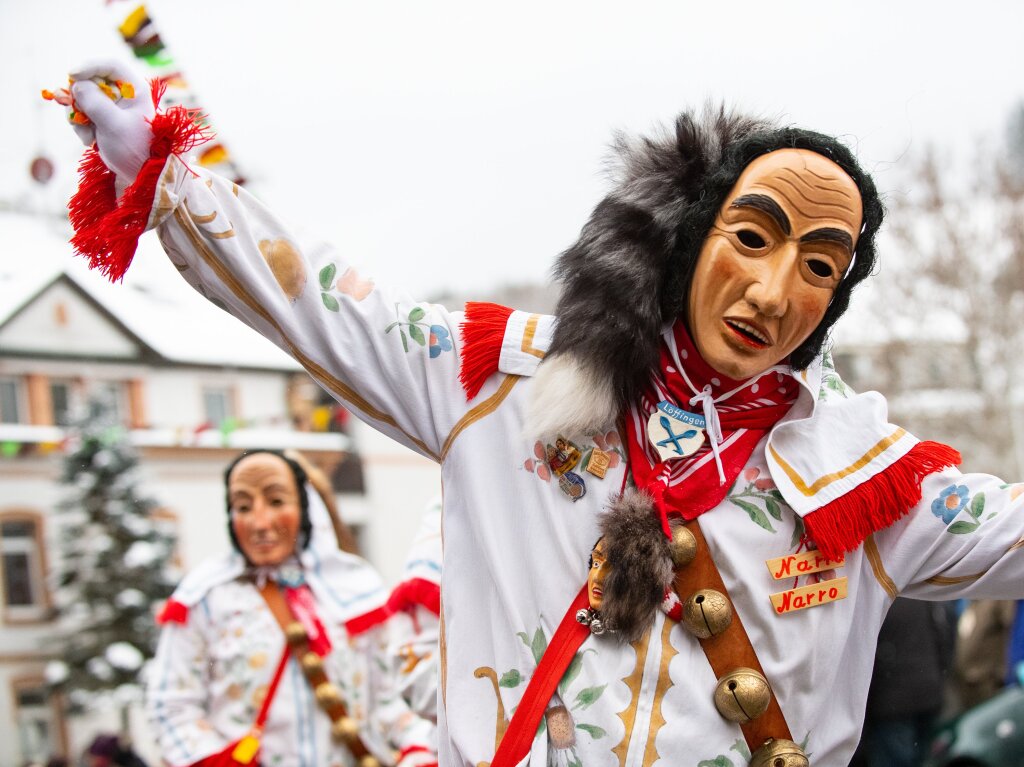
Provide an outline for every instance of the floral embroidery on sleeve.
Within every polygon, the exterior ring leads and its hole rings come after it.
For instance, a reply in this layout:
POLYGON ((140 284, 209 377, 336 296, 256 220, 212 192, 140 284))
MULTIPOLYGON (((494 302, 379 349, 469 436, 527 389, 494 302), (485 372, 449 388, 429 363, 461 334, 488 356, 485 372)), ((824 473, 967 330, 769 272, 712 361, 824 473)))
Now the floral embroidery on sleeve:
POLYGON ((363 300, 372 292, 374 285, 372 281, 361 278, 356 270, 349 267, 336 282, 337 266, 332 262, 320 269, 318 276, 322 302, 327 309, 334 312, 339 312, 340 304, 337 298, 330 292, 332 289, 353 299, 358 302, 363 300))
MULTIPOLYGON (((947 532, 954 534, 965 534, 972 533, 980 527, 986 504, 985 494, 981 491, 972 497, 967 486, 954 484, 943 489, 931 504, 931 510, 933 514, 947 525, 947 532), (953 521, 965 508, 970 519, 953 521)), ((991 512, 985 519, 990 519, 995 516, 995 512, 991 512)))
POLYGON ((444 352, 452 350, 453 344, 448 329, 440 325, 432 325, 423 321, 426 311, 420 306, 413 307, 403 319, 396 303, 395 308, 396 320, 388 325, 385 329, 385 334, 390 334, 392 330, 398 328, 404 351, 409 352, 409 339, 422 347, 428 347, 430 358, 436 358, 444 352))

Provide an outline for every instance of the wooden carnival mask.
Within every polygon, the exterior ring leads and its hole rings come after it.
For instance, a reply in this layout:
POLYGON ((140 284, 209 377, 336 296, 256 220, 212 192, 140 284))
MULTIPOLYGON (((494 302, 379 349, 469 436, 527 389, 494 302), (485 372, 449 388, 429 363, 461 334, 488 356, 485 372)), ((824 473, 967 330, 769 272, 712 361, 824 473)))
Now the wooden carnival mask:
POLYGON ((839 166, 819 153, 803 149, 780 149, 761 156, 747 166, 725 200, 701 250, 690 288, 687 322, 696 347, 710 367, 730 378, 743 380, 760 373, 787 358, 819 325, 838 285, 850 266, 862 221, 862 203, 857 185, 839 166))

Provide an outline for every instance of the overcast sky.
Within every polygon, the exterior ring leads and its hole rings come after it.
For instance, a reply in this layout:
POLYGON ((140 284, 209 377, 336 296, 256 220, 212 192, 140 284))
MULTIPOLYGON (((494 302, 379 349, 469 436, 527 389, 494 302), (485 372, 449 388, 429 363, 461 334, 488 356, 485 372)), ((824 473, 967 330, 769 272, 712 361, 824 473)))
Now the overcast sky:
MULTIPOLYGON (((168 46, 257 192, 302 236, 330 240, 376 278, 400 283, 423 296, 443 289, 482 290, 497 283, 545 280, 554 256, 571 243, 605 187, 600 168, 613 129, 643 132, 709 97, 845 138, 888 194, 900 194, 904 159, 930 142, 965 156, 974 141, 1000 141, 1008 112, 1024 98, 1024 4, 1003 2, 648 2, 341 2, 238 0, 151 0, 147 4, 168 46)), ((79 147, 57 108, 38 99, 39 88, 60 86, 67 71, 98 57, 130 58, 113 22, 133 4, 100 0, 0 0, 0 133, 0 201, 58 205, 70 194, 79 147), (41 151, 57 161, 58 176, 46 190, 32 190, 26 166, 41 151)))

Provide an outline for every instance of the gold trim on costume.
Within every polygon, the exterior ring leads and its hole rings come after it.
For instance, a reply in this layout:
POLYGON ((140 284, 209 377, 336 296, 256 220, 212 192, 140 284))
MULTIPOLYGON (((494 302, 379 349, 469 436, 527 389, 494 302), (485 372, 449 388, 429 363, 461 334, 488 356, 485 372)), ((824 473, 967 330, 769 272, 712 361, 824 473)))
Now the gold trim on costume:
POLYGON ((891 598, 895 599, 898 595, 898 590, 894 582, 885 569, 880 553, 872 535, 869 535, 864 542, 864 549, 875 576, 879 583, 891 598))
POLYGON ((662 713, 662 700, 668 688, 672 686, 669 670, 670 662, 678 653, 669 640, 672 629, 676 625, 674 621, 666 619, 661 633, 662 653, 658 679, 652 704, 652 710, 646 746, 642 766, 649 767, 661 757, 656 746, 656 738, 660 729, 667 723, 662 713))
POLYGON ((625 730, 624 738, 611 750, 619 759, 619 767, 625 767, 628 750, 638 708, 643 675, 652 632, 648 631, 643 638, 631 644, 636 654, 636 664, 630 675, 622 679, 631 693, 630 702, 627 708, 616 714, 623 723, 625 730))
POLYGON ((216 219, 218 213, 215 209, 212 213, 205 215, 199 215, 193 212, 189 206, 187 198, 183 202, 184 207, 190 219, 194 222, 199 225, 211 223, 216 219))
POLYGON ((406 433, 391 416, 374 407, 338 378, 330 374, 322 367, 307 356, 289 339, 275 319, 263 308, 240 282, 215 255, 201 239, 198 228, 194 226, 186 213, 179 206, 174 214, 183 231, 190 240, 196 252, 227 288, 250 309, 278 332, 297 361, 333 392, 372 418, 396 429, 428 456, 439 463, 441 459, 421 441, 406 433))
POLYGON ((532 314, 527 320, 521 345, 521 351, 539 358, 544 359, 545 352, 533 346, 533 342, 541 314, 532 314))
POLYGON ((894 432, 877 443, 856 461, 844 469, 823 476, 809 484, 780 456, 773 446, 768 445, 773 457, 783 470, 797 489, 806 496, 813 496, 824 487, 857 471, 894 444, 906 434, 905 429, 897 428, 894 432))
POLYGON ((470 410, 456 423, 443 445, 440 456, 440 462, 444 461, 456 438, 468 427, 491 413, 497 409, 521 377, 514 375, 507 375, 498 388, 497 392, 470 410))
POLYGON ((984 576, 986 572, 982 572, 963 576, 945 576, 939 575, 928 578, 925 582, 932 585, 946 586, 947 585, 956 585, 977 580, 984 576))

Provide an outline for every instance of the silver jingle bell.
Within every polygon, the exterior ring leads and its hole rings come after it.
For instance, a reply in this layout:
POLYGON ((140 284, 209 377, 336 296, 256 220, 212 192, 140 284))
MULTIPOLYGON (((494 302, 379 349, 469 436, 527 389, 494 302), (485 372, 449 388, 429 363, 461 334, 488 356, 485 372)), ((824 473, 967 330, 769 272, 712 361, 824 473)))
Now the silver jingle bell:
POLYGON ((577 611, 575 618, 577 622, 583 625, 590 625, 591 619, 590 610, 586 608, 582 608, 577 611))
POLYGON ((603 635, 607 630, 604 622, 598 615, 591 620, 589 625, 591 633, 597 636, 603 635))

